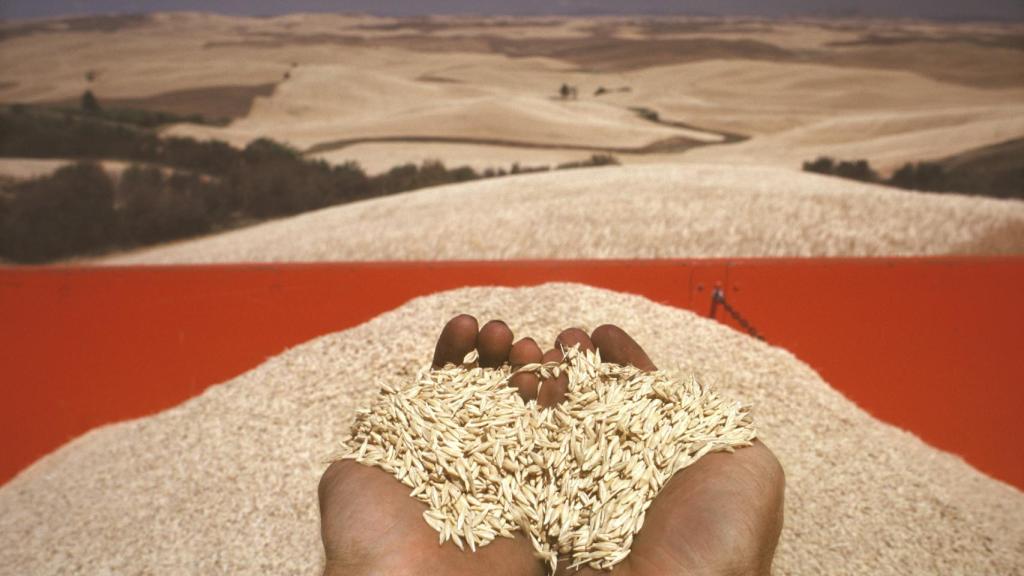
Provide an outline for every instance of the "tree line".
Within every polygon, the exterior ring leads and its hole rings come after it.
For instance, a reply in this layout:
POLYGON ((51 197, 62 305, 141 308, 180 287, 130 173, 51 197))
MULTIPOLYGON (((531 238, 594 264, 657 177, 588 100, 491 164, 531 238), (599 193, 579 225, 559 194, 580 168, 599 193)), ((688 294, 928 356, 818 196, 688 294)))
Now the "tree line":
POLYGON ((926 162, 906 163, 886 178, 882 178, 870 165, 867 160, 840 161, 824 155, 812 161, 805 161, 802 166, 804 171, 836 176, 871 183, 876 183, 909 190, 956 193, 1004 198, 1024 198, 1024 158, 1008 163, 1002 159, 986 158, 981 157, 973 161, 961 163, 951 169, 938 162, 926 162))
MULTIPOLYGON (((336 165, 303 157, 299 151, 268 139, 259 139, 240 149, 219 141, 200 141, 183 137, 160 138, 154 131, 95 115, 73 114, 14 106, 0 111, 0 156, 80 159, 47 176, 0 185, 0 258, 21 263, 40 263, 73 256, 146 245, 193 236, 253 222, 424 187, 548 169, 544 167, 519 167, 478 172, 469 167, 449 168, 437 160, 397 166, 377 176, 369 176, 354 162, 336 165), (103 159, 119 159, 134 162, 119 178, 112 178, 97 162, 103 159)), ((595 155, 591 160, 558 166, 564 168, 615 163, 612 157, 595 155)))

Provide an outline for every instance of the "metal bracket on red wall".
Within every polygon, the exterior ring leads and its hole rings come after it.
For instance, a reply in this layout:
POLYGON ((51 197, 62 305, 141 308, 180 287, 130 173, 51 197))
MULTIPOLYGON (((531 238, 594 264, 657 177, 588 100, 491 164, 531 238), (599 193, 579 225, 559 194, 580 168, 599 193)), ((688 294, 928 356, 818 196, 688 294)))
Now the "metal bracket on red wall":
POLYGON ((747 319, 727 301, 724 289, 719 285, 714 288, 712 295, 712 300, 709 317, 716 320, 717 309, 720 307, 746 332, 751 336, 760 340, 765 341, 765 339, 749 320, 747 319))

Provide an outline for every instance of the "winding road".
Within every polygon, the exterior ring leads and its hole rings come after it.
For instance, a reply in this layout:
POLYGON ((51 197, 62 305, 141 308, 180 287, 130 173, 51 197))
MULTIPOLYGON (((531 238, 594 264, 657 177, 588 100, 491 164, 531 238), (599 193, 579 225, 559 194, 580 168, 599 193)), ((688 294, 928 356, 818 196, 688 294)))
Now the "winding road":
POLYGON ((615 147, 593 146, 578 144, 558 144, 490 138, 418 135, 396 136, 372 136, 333 140, 315 144, 302 152, 307 155, 338 150, 360 144, 373 143, 436 143, 482 145, 517 148, 559 150, 574 150, 608 154, 632 154, 677 153, 701 146, 729 144, 744 141, 750 137, 740 134, 706 129, 686 123, 661 119, 657 112, 646 108, 631 108, 630 110, 646 121, 665 126, 719 135, 723 140, 715 142, 707 142, 683 136, 661 139, 642 146, 634 147, 615 147))

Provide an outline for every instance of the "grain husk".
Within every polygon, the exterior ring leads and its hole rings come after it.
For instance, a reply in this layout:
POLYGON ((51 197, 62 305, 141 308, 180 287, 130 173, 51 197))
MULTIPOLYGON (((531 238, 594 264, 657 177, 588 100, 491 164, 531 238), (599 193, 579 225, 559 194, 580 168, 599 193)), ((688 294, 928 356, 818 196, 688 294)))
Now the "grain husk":
POLYGON ((564 349, 564 361, 520 367, 480 368, 472 352, 462 365, 422 369, 414 380, 396 388, 384 383, 371 407, 357 411, 345 457, 381 468, 412 489, 410 495, 428 506, 423 520, 440 534, 440 542, 451 540, 474 551, 500 535, 522 530, 533 544, 535 553, 554 573, 560 561, 574 568, 585 565, 605 571, 628 557, 632 540, 643 526, 644 513, 672 475, 712 452, 746 447, 757 437, 748 406, 726 400, 692 376, 681 381, 664 372, 645 372, 631 366, 602 363, 599 352, 564 349), (508 382, 513 374, 532 371, 541 377, 568 374, 568 392, 564 402, 544 409, 534 400, 524 401, 508 382), (580 513, 591 509, 599 511, 589 518, 580 513))

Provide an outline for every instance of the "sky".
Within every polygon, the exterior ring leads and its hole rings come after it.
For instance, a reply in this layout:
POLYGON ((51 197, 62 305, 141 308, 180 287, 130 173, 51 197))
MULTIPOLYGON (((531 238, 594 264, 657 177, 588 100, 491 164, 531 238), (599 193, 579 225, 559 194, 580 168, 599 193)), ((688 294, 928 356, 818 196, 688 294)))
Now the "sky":
POLYGON ((431 14, 536 15, 635 14, 745 15, 775 17, 795 16, 859 16, 889 18, 969 19, 1019 21, 1024 20, 1024 0, 678 0, 379 0, 0 0, 0 19, 19 19, 77 15, 176 11, 202 11, 236 15, 264 16, 298 12, 357 12, 393 16, 407 16, 431 14))

